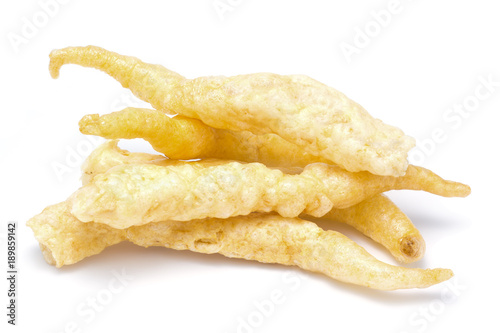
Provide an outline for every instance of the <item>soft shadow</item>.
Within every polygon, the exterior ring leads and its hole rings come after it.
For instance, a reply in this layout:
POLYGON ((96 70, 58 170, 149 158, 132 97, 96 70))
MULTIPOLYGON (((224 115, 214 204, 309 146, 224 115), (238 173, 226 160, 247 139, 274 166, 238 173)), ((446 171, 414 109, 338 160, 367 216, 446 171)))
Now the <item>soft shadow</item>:
POLYGON ((146 248, 139 246, 127 241, 106 248, 102 253, 86 258, 79 262, 71 265, 61 267, 60 270, 64 272, 70 272, 82 270, 97 270, 124 267, 129 267, 139 271, 158 270, 158 268, 175 268, 177 264, 182 263, 195 264, 198 266, 213 266, 228 267, 243 266, 252 261, 234 259, 225 257, 219 254, 206 254, 198 253, 187 250, 176 250, 158 246, 153 246, 146 248))
MULTIPOLYGON (((338 281, 321 274, 302 270, 295 266, 288 266, 277 264, 266 264, 238 258, 228 258, 218 254, 205 254, 197 253, 186 250, 175 250, 162 247, 154 247, 144 248, 126 241, 122 243, 109 247, 99 254, 86 258, 78 263, 57 269, 46 264, 38 248, 33 246, 28 252, 45 264, 45 270, 56 270, 63 275, 76 273, 95 278, 97 276, 108 276, 110 269, 120 270, 124 268, 131 272, 143 272, 145 276, 151 276, 158 273, 159 268, 168 268, 177 269, 179 264, 191 264, 197 266, 215 266, 223 271, 227 268, 247 269, 280 272, 283 274, 293 271, 299 274, 307 274, 309 281, 316 280, 334 289, 339 293, 352 293, 373 301, 396 304, 407 303, 416 303, 424 301, 430 301, 440 296, 440 291, 432 287, 426 290, 420 289, 388 291, 377 290, 338 281)), ((221 280, 225 275, 221 274, 221 280)))

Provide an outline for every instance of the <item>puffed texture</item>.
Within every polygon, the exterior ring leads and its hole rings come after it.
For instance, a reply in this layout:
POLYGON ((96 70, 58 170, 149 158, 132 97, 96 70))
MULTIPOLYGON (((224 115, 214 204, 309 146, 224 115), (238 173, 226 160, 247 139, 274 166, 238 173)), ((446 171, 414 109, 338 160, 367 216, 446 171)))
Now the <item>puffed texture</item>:
POLYGON ((207 219, 184 222, 164 221, 122 229, 115 229, 99 223, 82 223, 72 215, 66 202, 48 207, 41 213, 28 221, 28 226, 32 228, 47 262, 58 267, 75 263, 89 256, 98 254, 108 246, 127 240, 144 247, 161 246, 178 250, 190 250, 195 252, 211 254, 218 253, 228 257, 297 266, 305 270, 321 273, 340 281, 382 290, 388 290, 412 288, 425 288, 453 277, 452 270, 439 268, 433 269, 409 268, 390 265, 379 261, 350 239, 335 231, 321 229, 314 223, 296 218, 285 218, 275 214, 253 214, 225 219, 207 219))
POLYGON ((137 58, 118 54, 95 46, 69 47, 51 52, 49 68, 52 77, 57 78, 62 65, 70 63, 102 70, 128 88, 138 97, 151 104, 155 109, 198 119, 211 127, 236 131, 249 131, 255 134, 273 133, 298 146, 310 154, 322 157, 349 171, 368 171, 374 174, 400 176, 404 174, 408 166, 407 156, 409 150, 415 146, 415 140, 396 127, 388 125, 370 115, 363 107, 335 89, 304 75, 281 75, 270 73, 259 73, 240 75, 231 77, 215 76, 188 79, 159 65, 146 64, 137 58))

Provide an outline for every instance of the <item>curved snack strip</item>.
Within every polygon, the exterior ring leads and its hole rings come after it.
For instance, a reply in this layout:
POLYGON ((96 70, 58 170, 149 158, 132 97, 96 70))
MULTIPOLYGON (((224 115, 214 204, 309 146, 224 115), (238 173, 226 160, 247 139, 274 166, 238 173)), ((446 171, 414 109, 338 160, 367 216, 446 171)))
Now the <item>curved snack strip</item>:
POLYGON ((313 155, 320 156, 350 171, 368 171, 374 174, 400 176, 404 174, 407 167, 407 153, 415 144, 415 140, 398 129, 370 116, 366 110, 340 92, 306 76, 292 75, 286 76, 268 73, 260 73, 227 77, 202 77, 190 80, 159 65, 147 64, 134 57, 125 56, 94 46, 72 47, 51 51, 49 68, 52 76, 57 79, 61 65, 70 63, 101 70, 113 77, 137 96, 150 104, 156 109, 171 113, 173 111, 187 117, 198 119, 211 127, 238 131, 246 130, 256 134, 274 133, 291 142, 313 155))
MULTIPOLYGON (((166 165, 144 164, 126 164, 116 166, 104 173, 96 175, 91 182, 78 190, 70 197, 71 211, 77 218, 84 222, 94 221, 107 224, 115 228, 126 228, 131 226, 166 220, 185 221, 209 217, 224 218, 239 215, 245 215, 257 211, 263 212, 276 211, 283 216, 296 217, 304 210, 315 216, 322 216, 332 208, 332 201, 326 196, 324 187, 318 179, 303 173, 299 175, 287 175, 278 170, 273 170, 260 163, 243 164, 238 162, 216 160, 212 161, 180 162, 175 160, 173 165, 168 165, 169 160, 164 160, 166 165)), ((359 193, 354 193, 350 198, 341 194, 337 195, 339 201, 355 200, 359 193)))
MULTIPOLYGON (((410 263, 421 259, 425 251, 425 241, 408 217, 386 196, 380 194, 365 200, 353 206, 343 209, 332 208, 322 219, 329 219, 349 224, 370 238, 386 247, 397 260, 404 263, 410 263)), ((105 172, 115 166, 123 164, 148 163, 163 165, 170 161, 159 155, 133 153, 120 149, 117 145, 118 141, 107 141, 98 147, 89 155, 82 168, 85 180, 90 181, 85 175, 96 175, 105 172)))
POLYGON ((423 257, 425 250, 425 241, 418 230, 407 216, 385 195, 380 194, 367 199, 356 205, 345 209, 333 209, 321 218, 331 220, 348 224, 388 249, 393 256, 399 261, 403 263, 409 263, 417 261, 423 257))
MULTIPOLYGON (((383 182, 388 187, 383 191, 401 189, 420 190, 444 197, 465 197, 469 195, 471 190, 469 186, 458 182, 445 180, 429 170, 422 167, 410 165, 406 175, 401 177, 378 176, 365 172, 351 173, 331 165, 316 164, 332 176, 359 183, 366 183, 362 186, 368 187, 373 186, 372 182, 380 186, 383 182), (389 184, 393 184, 392 188, 389 184)), ((125 164, 137 164, 152 163, 165 166, 174 165, 181 165, 186 162, 168 159, 161 155, 156 155, 141 153, 132 153, 121 149, 117 146, 118 140, 108 140, 93 151, 89 156, 82 166, 82 180, 84 185, 92 180, 94 174, 104 173, 113 166, 125 164)), ((227 163, 224 161, 215 161, 205 160, 197 163, 208 165, 221 164, 227 163)), ((341 208, 346 208, 361 201, 343 205, 341 208)), ((285 173, 292 169, 283 168, 285 173)), ((294 167, 293 171, 302 170, 294 167)), ((369 188, 368 191, 374 191, 374 188, 369 188)), ((325 178, 325 182, 330 179, 325 178)))
MULTIPOLYGON (((279 170, 273 170, 260 163, 243 163, 219 160, 205 160, 192 162, 172 161, 173 165, 169 165, 170 160, 165 160, 164 165, 146 164, 125 164, 116 166, 104 173, 95 176, 92 181, 75 192, 70 199, 73 214, 83 222, 93 221, 107 224, 116 228, 121 228, 166 220, 184 221, 209 217, 224 218, 239 215, 246 215, 252 212, 267 212, 274 211, 285 217, 295 217, 303 213, 318 217, 322 216, 333 208, 345 208, 356 204, 374 195, 393 189, 423 189, 418 185, 419 177, 416 184, 408 179, 413 173, 400 177, 386 177, 373 175, 367 172, 351 173, 337 167, 320 163, 310 164, 298 175, 285 174, 279 170)), ((448 187, 462 189, 466 185, 450 183, 448 187)))
MULTIPOLYGON (((181 159, 208 158, 237 160, 247 162, 257 162, 274 167, 304 167, 312 163, 325 162, 325 160, 304 152, 301 148, 273 134, 261 135, 255 135, 249 132, 236 132, 225 130, 214 129, 195 119, 180 117, 170 117, 156 110, 132 108, 126 108, 124 110, 101 116, 94 114, 83 117, 80 121, 80 129, 83 134, 97 135, 110 139, 123 139, 142 138, 150 142, 154 149, 170 158, 181 159)), ((442 179, 431 171, 421 167, 410 165, 405 176, 400 178, 406 182, 405 188, 417 190, 422 190, 445 197, 466 196, 470 193, 470 189, 467 185, 442 179)), ((371 174, 364 172, 352 173, 364 177, 371 174)))
POLYGON ((289 142, 274 134, 255 135, 247 131, 233 131, 213 128, 196 119, 179 116, 171 117, 160 111, 150 109, 129 107, 123 110, 100 116, 96 114, 85 115, 80 121, 79 125, 81 133, 91 135, 97 135, 109 139, 126 139, 141 138, 149 142, 155 150, 172 159, 182 159, 211 158, 235 160, 250 162, 259 162, 269 166, 290 167, 304 167, 308 164, 316 162, 331 163, 326 159, 309 154, 296 145, 289 142))
POLYGON ((296 218, 286 218, 273 214, 254 214, 226 219, 210 219, 182 222, 164 221, 122 230, 113 229, 101 224, 93 223, 82 223, 69 213, 67 205, 63 202, 46 208, 42 213, 32 218, 28 224, 33 230, 47 261, 59 267, 77 262, 88 256, 101 252, 106 247, 127 240, 144 247, 161 246, 178 250, 189 250, 202 253, 219 253, 228 257, 259 261, 265 263, 275 263, 298 266, 306 270, 322 273, 336 280, 382 290, 390 290, 406 288, 424 288, 451 278, 454 274, 448 269, 426 269, 397 267, 379 261, 354 242, 338 232, 322 230, 313 223, 296 218))

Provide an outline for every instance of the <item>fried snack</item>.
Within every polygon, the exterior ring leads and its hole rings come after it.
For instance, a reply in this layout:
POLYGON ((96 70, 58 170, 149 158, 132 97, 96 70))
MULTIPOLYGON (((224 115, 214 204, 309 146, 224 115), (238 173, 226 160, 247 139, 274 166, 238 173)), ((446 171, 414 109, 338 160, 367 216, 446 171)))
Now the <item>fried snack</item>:
POLYGON ((223 219, 207 219, 184 222, 164 221, 121 230, 97 223, 82 223, 69 213, 68 205, 64 202, 46 208, 42 213, 32 218, 28 223, 39 242, 47 262, 58 267, 75 263, 87 257, 98 253, 108 246, 127 240, 144 247, 161 246, 178 250, 189 250, 206 254, 219 253, 228 257, 297 266, 305 270, 322 273, 336 280, 382 290, 390 290, 408 288, 424 288, 446 280, 454 276, 450 269, 428 269, 397 267, 379 261, 350 239, 335 231, 324 231, 314 223, 296 218, 286 218, 273 214, 254 214, 223 219))
POLYGON ((173 159, 192 159, 202 157, 203 152, 212 151, 215 138, 214 134, 215 130, 195 119, 175 115, 174 120, 163 112, 149 109, 129 107, 121 111, 108 114, 101 117, 96 114, 87 115, 82 118, 79 123, 80 130, 83 134, 98 135, 108 139, 125 139, 142 138, 149 142, 155 150, 162 153, 166 156, 173 159))
POLYGON ((38 242, 44 258, 48 263, 57 267, 76 263, 85 258, 99 253, 109 246, 122 242, 124 239, 124 230, 120 230, 114 229, 104 224, 92 223, 82 223, 70 214, 66 202, 62 202, 57 204, 46 207, 41 213, 28 220, 27 224, 33 231, 38 242))
POLYGON ((425 250, 425 241, 418 230, 407 216, 385 195, 380 194, 367 199, 356 205, 345 209, 333 209, 321 218, 323 219, 332 220, 348 224, 388 249, 391 254, 399 261, 403 263, 409 263, 417 261, 423 257, 425 250))
MULTIPOLYGON (((93 221, 107 224, 116 228, 121 228, 166 220, 184 221, 209 217, 224 218, 239 215, 246 215, 254 211, 263 212, 275 211, 286 217, 295 217, 302 213, 318 217, 322 216, 333 208, 344 208, 349 207, 377 194, 393 189, 413 189, 436 190, 447 195, 466 195, 470 189, 466 185, 443 180, 426 169, 411 168, 407 175, 400 177, 377 176, 367 172, 351 173, 338 167, 320 163, 310 164, 298 175, 290 175, 276 169, 270 169, 261 163, 251 163, 245 164, 233 161, 209 160, 191 162, 173 161, 165 159, 158 164, 124 164, 118 165, 101 174, 95 175, 92 181, 75 192, 70 199, 73 214, 83 222, 93 221)), ((106 154, 118 156, 128 154, 117 149, 116 142, 110 142, 92 154, 85 164, 84 173, 95 174, 94 170, 103 169, 100 165, 101 161, 109 166, 105 159, 97 157, 101 154, 106 154)))
MULTIPOLYGON (((391 200, 382 194, 378 194, 346 209, 331 209, 321 220, 332 220, 348 224, 387 248, 396 259, 403 263, 410 263, 421 259, 425 251, 425 241, 411 221, 391 200)), ((82 179, 84 185, 91 181, 91 177, 104 172, 115 166, 123 164, 148 163, 163 165, 170 161, 159 155, 132 153, 117 147, 118 140, 105 142, 95 149, 85 161, 82 167, 83 174, 82 179)))
POLYGON ((329 163, 326 159, 307 153, 296 145, 285 140, 274 134, 255 135, 248 131, 233 131, 213 128, 196 119, 179 116, 171 117, 160 111, 150 109, 129 107, 123 110, 104 115, 92 114, 84 116, 79 123, 81 134, 96 135, 109 139, 128 139, 141 138, 149 142, 154 149, 170 158, 183 160, 199 158, 211 158, 235 160, 250 162, 260 162, 268 166, 287 167, 304 167, 308 164, 316 162, 329 163))
POLYGON ((202 77, 190 80, 159 65, 147 64, 134 57, 125 56, 94 46, 72 47, 51 51, 49 69, 53 78, 57 78, 62 65, 70 63, 101 70, 110 75, 140 98, 149 103, 156 109, 170 113, 175 112, 187 117, 198 119, 211 127, 236 131, 249 131, 255 134, 275 133, 313 155, 322 157, 352 172, 367 171, 379 175, 402 176, 408 166, 407 153, 415 144, 415 140, 398 129, 370 116, 366 110, 340 92, 306 76, 300 75, 285 76, 269 73, 260 73, 227 77, 202 77))
MULTIPOLYGON (((82 173, 81 180, 83 185, 85 185, 92 181, 95 175, 103 173, 115 166, 125 164, 145 164, 168 165, 175 165, 176 161, 168 159, 161 155, 156 155, 145 153, 131 152, 118 148, 118 140, 109 140, 96 147, 83 163, 81 167, 82 173)), ((178 165, 184 162, 178 161, 178 165)))
MULTIPOLYGON (((382 191, 407 189, 410 190, 420 190, 444 197, 465 197, 469 195, 471 190, 469 186, 461 183, 443 179, 431 171, 422 167, 410 165, 407 174, 402 177, 390 177, 376 176, 366 172, 353 173, 347 172, 337 167, 330 165, 324 165, 323 168, 329 171, 330 174, 337 174, 339 178, 344 178, 352 181, 358 183, 366 182, 366 186, 374 186, 373 183, 379 182, 387 185, 387 189, 382 191), (392 182, 394 187, 389 187, 392 182)), ((96 148, 89 156, 82 166, 82 178, 84 186, 91 181, 94 175, 105 172, 113 166, 125 164, 146 164, 151 163, 164 166, 182 165, 187 162, 168 159, 161 155, 157 155, 131 152, 118 148, 118 140, 108 140, 96 148)), ((277 167, 273 169, 278 169, 288 174, 296 174, 301 172, 304 168, 279 168, 277 167)), ((202 165, 217 165, 224 164, 224 161, 207 159, 199 162, 202 165)), ((357 199, 350 203, 339 205, 339 208, 348 208, 361 200, 357 199)), ((375 191, 371 187, 368 191, 375 191)), ((353 188, 353 191, 361 191, 361 189, 357 190, 353 188)))

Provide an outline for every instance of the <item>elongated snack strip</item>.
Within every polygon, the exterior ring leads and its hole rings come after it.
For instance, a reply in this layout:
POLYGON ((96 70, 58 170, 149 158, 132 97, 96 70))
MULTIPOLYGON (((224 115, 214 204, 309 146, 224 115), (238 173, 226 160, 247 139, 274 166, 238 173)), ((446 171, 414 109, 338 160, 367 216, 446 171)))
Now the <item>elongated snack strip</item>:
POLYGON ((141 138, 149 142, 155 150, 172 159, 182 159, 211 158, 235 160, 250 162, 259 162, 268 166, 287 167, 304 167, 309 163, 321 162, 331 164, 328 160, 308 153, 296 145, 285 140, 274 134, 256 135, 248 131, 233 131, 213 128, 196 119, 179 116, 171 117, 160 111, 150 109, 129 107, 123 110, 100 116, 96 114, 85 115, 79 122, 80 131, 84 134, 101 136, 108 139, 128 139, 141 138))
POLYGON ((415 140, 398 129, 370 116, 366 110, 340 92, 306 76, 300 75, 287 76, 268 73, 260 73, 227 77, 202 77, 190 80, 159 65, 147 64, 134 57, 125 56, 94 46, 72 47, 51 51, 49 68, 52 77, 57 78, 62 65, 70 63, 102 70, 114 78, 140 98, 149 103, 156 109, 170 113, 175 112, 187 117, 199 119, 211 127, 236 131, 249 131, 255 134, 275 133, 313 155, 322 157, 349 171, 367 171, 379 175, 402 176, 408 166, 407 153, 415 144, 415 140))
MULTIPOLYGON (((404 263, 408 263, 420 260, 425 251, 425 244, 424 240, 409 218, 386 196, 380 194, 345 209, 332 209, 322 217, 323 221, 329 219, 349 224, 388 249, 397 260, 404 263)), ((115 166, 124 164, 149 163, 163 165, 169 161, 161 156, 138 153, 131 153, 117 147, 117 141, 107 141, 98 147, 91 153, 82 166, 84 184, 88 183, 92 176, 105 172, 115 166)))
POLYGON ((379 261, 350 239, 335 231, 324 231, 314 223, 296 218, 286 218, 273 214, 254 214, 223 219, 207 219, 184 222, 164 221, 121 230, 97 223, 82 223, 69 213, 68 206, 64 202, 46 208, 42 213, 32 218, 28 223, 40 244, 45 258, 49 263, 58 267, 75 263, 87 257, 98 253, 108 246, 127 240, 144 247, 161 246, 178 250, 189 250, 202 253, 219 253, 227 257, 254 260, 265 263, 275 263, 298 266, 303 269, 324 274, 336 280, 382 290, 390 290, 408 288, 424 288, 446 280, 454 276, 450 269, 428 269, 397 267, 379 261))
MULTIPOLYGON (((279 167, 304 167, 312 163, 325 162, 325 160, 304 152, 301 148, 273 134, 261 135, 255 135, 250 132, 237 132, 225 130, 214 129, 195 119, 180 117, 170 117, 161 112, 155 110, 134 108, 126 108, 124 110, 100 116, 94 114, 83 117, 80 121, 80 129, 83 134, 97 135, 110 139, 122 139, 142 138, 150 142, 154 149, 170 158, 183 159, 206 158, 237 160, 247 162, 259 162, 268 166, 279 167)), ((454 182, 446 181, 425 168, 409 165, 407 179, 418 184, 424 190, 442 196, 467 196, 471 190, 468 186, 454 182)))
POLYGON ((425 251, 425 241, 418 230, 407 216, 385 195, 380 194, 367 199, 356 205, 345 209, 333 209, 321 218, 349 224, 370 238, 386 247, 397 260, 403 263, 410 263, 421 259, 425 251))
MULTIPOLYGON (((386 189, 381 191, 404 189, 413 190, 420 190, 444 197, 467 197, 470 193, 470 186, 461 183, 444 179, 426 168, 410 165, 407 174, 402 177, 378 176, 365 172, 351 173, 332 165, 325 165, 321 163, 315 163, 314 166, 323 170, 331 177, 347 182, 352 181, 353 185, 358 184, 351 191, 360 192, 359 186, 366 186, 360 183, 366 182, 367 191, 374 191, 373 187, 386 185, 386 189)), ((164 166, 179 166, 189 162, 166 159, 164 156, 141 153, 129 152, 118 147, 118 140, 108 140, 99 146, 91 153, 82 166, 82 179, 84 185, 90 182, 96 174, 103 173, 115 166, 125 164, 154 164, 164 166)), ((220 165, 230 161, 214 160, 209 159, 192 164, 201 167, 211 165, 220 165)), ((339 208, 347 208, 363 200, 361 198, 351 200, 347 203, 339 204, 339 208)), ((296 173, 304 168, 280 168, 286 173, 290 170, 296 173)), ((355 194, 345 193, 347 198, 355 194)), ((325 178, 325 182, 329 181, 333 183, 329 178, 325 178)))
MULTIPOLYGON (((166 220, 184 221, 209 217, 224 218, 239 215, 246 215, 252 212, 266 212, 275 211, 286 217, 295 217, 302 213, 318 217, 322 216, 333 208, 345 208, 356 204, 374 195, 393 189, 435 190, 448 195, 467 195, 469 190, 468 186, 443 180, 426 169, 411 169, 403 177, 377 176, 367 172, 352 173, 335 166, 320 163, 310 164, 298 175, 286 174, 279 170, 273 170, 260 163, 243 163, 219 160, 206 160, 190 162, 172 161, 165 159, 161 165, 151 164, 126 164, 118 165, 101 174, 95 175, 91 182, 76 191, 70 199, 73 214, 84 223, 92 221, 108 224, 116 228, 121 228, 166 220), (429 181, 430 177, 441 182, 429 181)), ((107 151, 103 149, 97 153, 107 151)))

